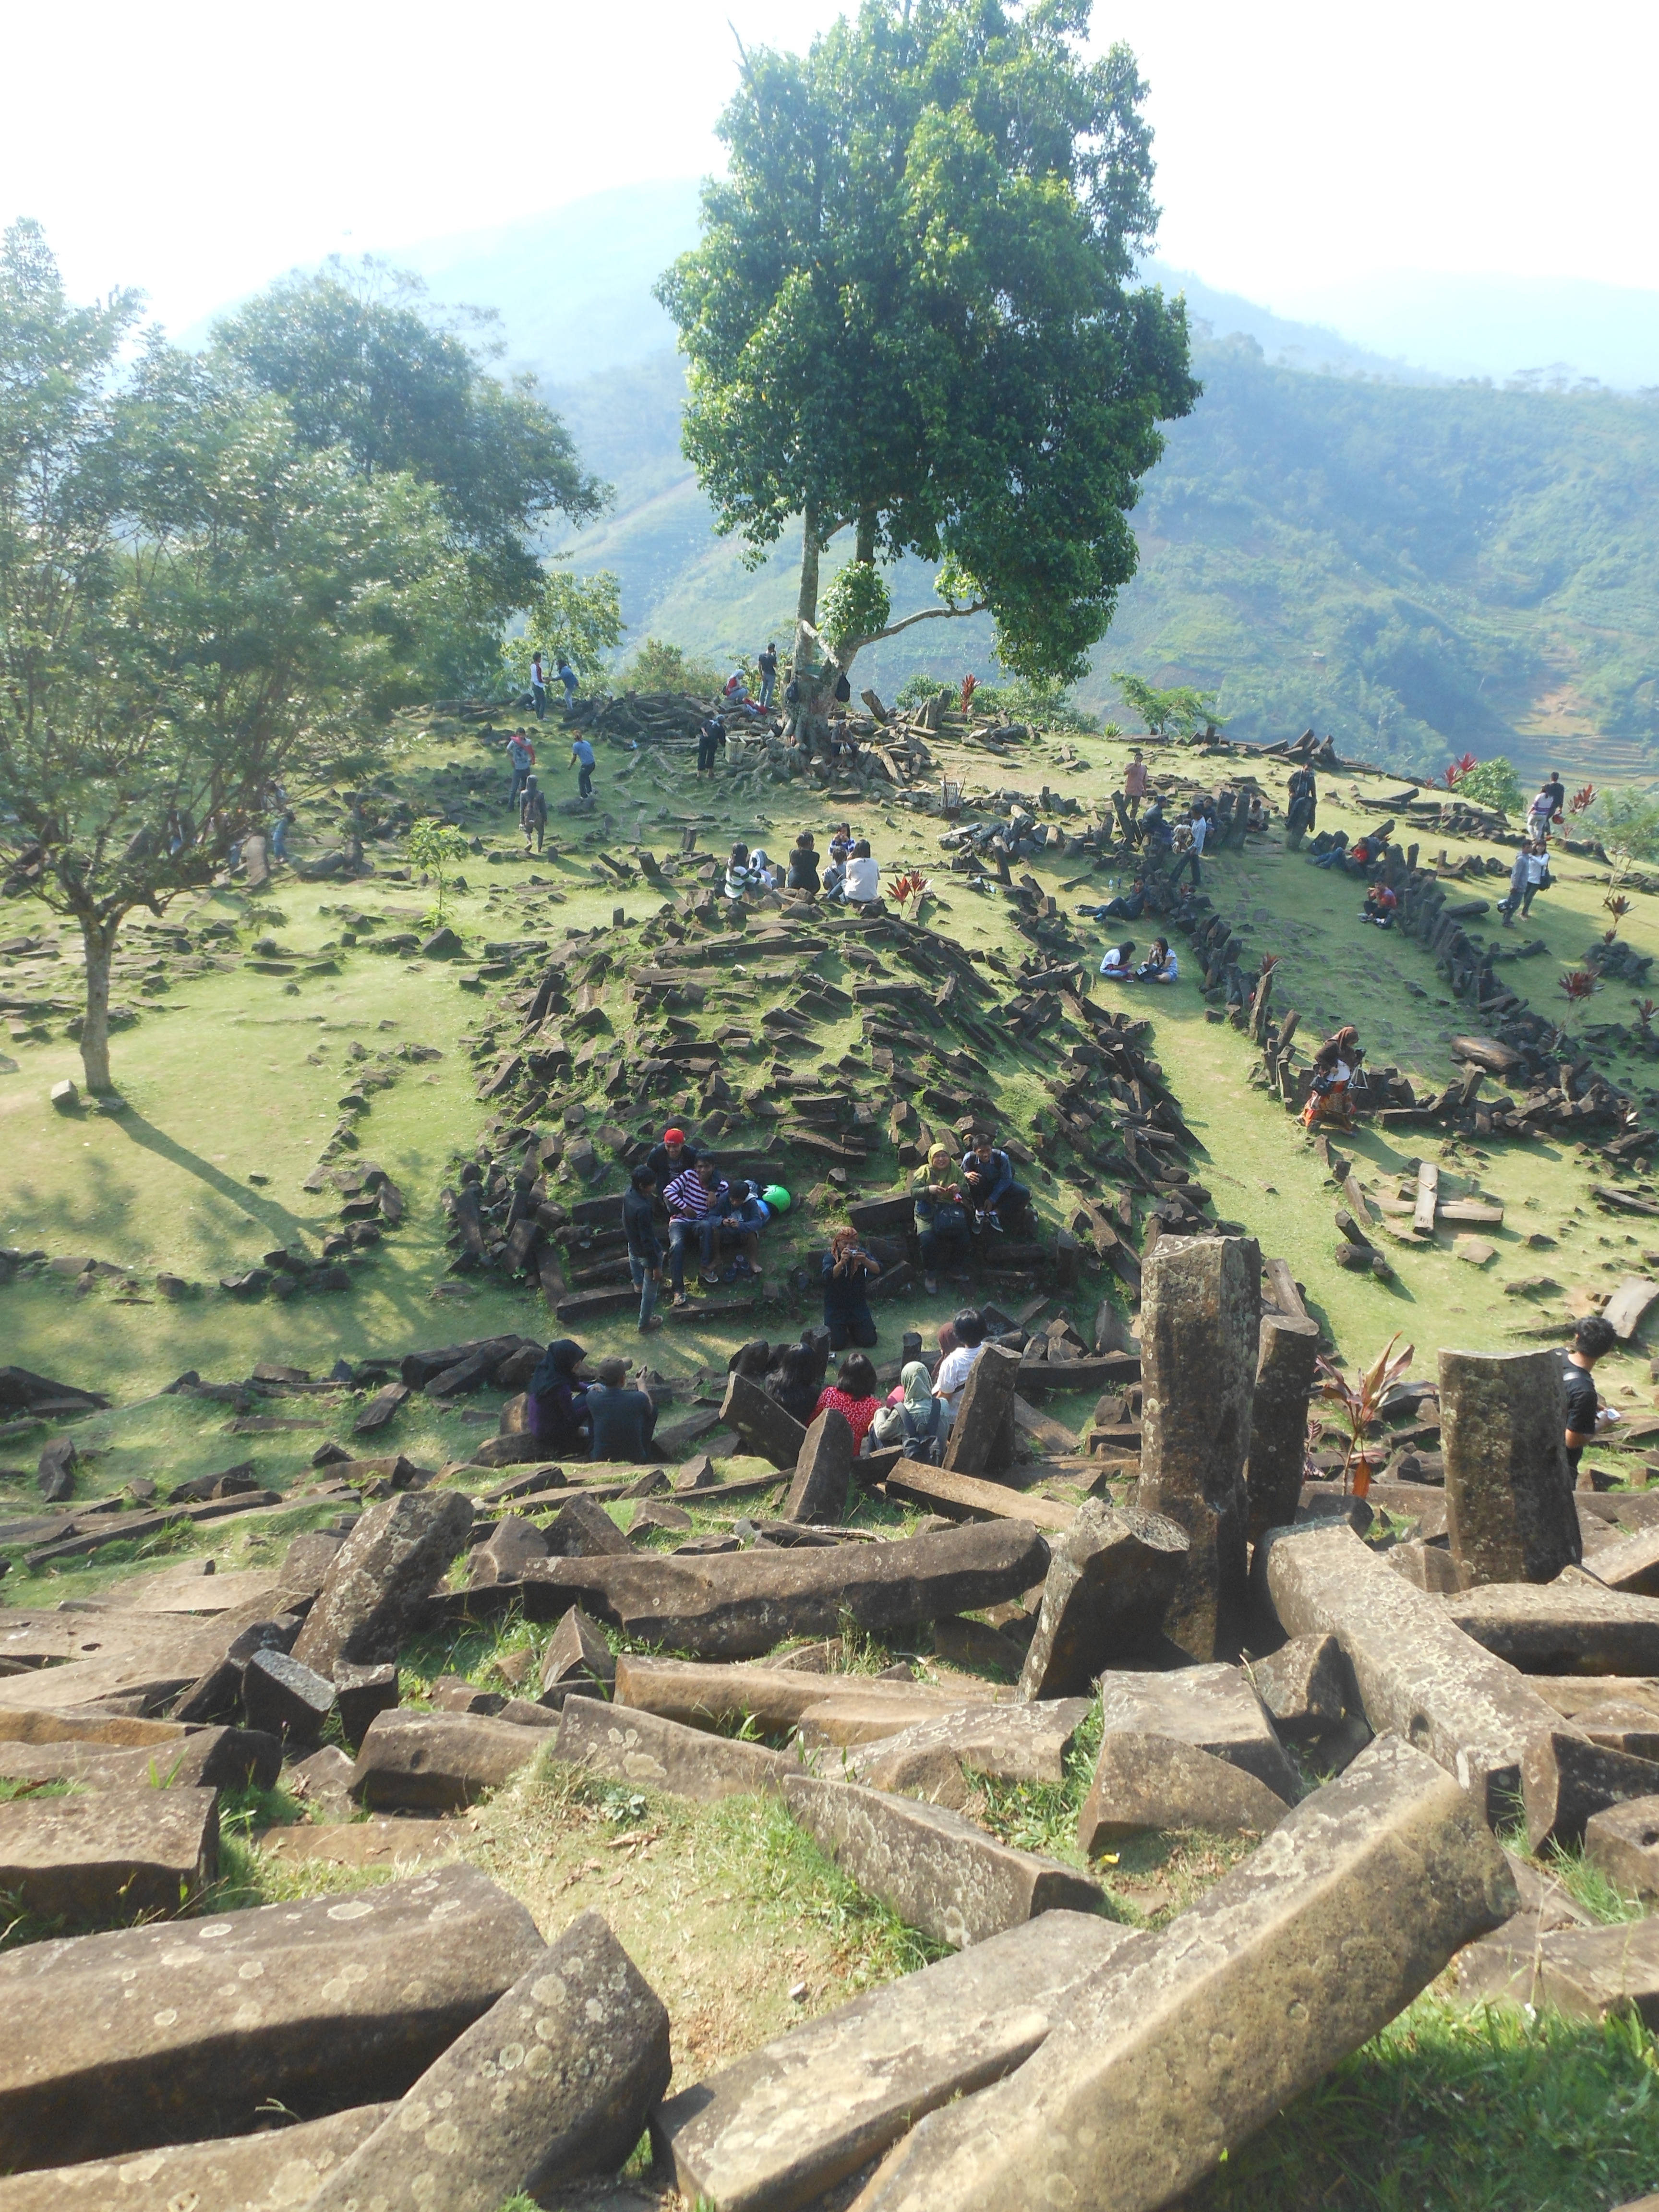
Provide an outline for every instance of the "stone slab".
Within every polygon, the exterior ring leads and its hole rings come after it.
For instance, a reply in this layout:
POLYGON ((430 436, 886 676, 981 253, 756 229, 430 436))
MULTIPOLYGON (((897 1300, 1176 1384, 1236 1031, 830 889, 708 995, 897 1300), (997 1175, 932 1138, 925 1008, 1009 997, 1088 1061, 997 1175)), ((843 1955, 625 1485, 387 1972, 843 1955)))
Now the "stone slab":
POLYGON ((811 1525, 839 1525, 845 1518, 855 1454, 852 1428, 844 1415, 832 1407, 817 1414, 805 1431, 781 1514, 783 1520, 811 1525))
POLYGON ((1635 1596, 1606 1588, 1583 1569, 1571 1568, 1550 1584, 1493 1583, 1457 1593, 1443 1601, 1454 1625, 1484 1648, 1524 1673, 1645 1675, 1659 1673, 1659 1599, 1635 1596))
POLYGON ((1161 1735, 1192 1745, 1249 1772, 1286 1803, 1297 1795, 1295 1778, 1266 1707, 1243 1669, 1218 1663, 1163 1672, 1107 1671, 1100 1679, 1103 1736, 1117 1731, 1161 1735))
POLYGON ((129 1787, 56 1797, 36 1796, 0 1804, 0 1890, 14 1896, 22 1909, 44 1917, 84 1921, 112 1917, 173 1916, 185 1909, 218 1876, 218 1828, 216 1789, 129 1787))
POLYGON ((1659 1527, 1653 1527, 1598 1547, 1584 1571, 1610 1589, 1632 1595, 1659 1597, 1659 1527))
POLYGON ((965 1708, 921 1721, 858 1750, 848 1762, 849 1777, 871 1788, 924 1796, 927 1801, 960 1811, 970 1795, 963 1768, 1001 1784, 1058 1784, 1066 1779, 1066 1759, 1092 1705, 1087 1698, 1071 1698, 1018 1705, 965 1708))
POLYGON ((257 1839, 262 1855, 284 1863, 319 1863, 345 1867, 399 1868, 454 1854, 466 1838, 465 1824, 448 1820, 374 1816, 364 1820, 279 1826, 264 1830, 257 1839))
POLYGON ((1565 1448, 1565 1405, 1562 1364, 1553 1350, 1490 1354, 1442 1348, 1437 1358, 1447 1516, 1451 1553, 1462 1588, 1490 1583, 1547 1583, 1582 1558, 1583 1547, 1573 1504, 1572 1478, 1565 1448))
POLYGON ((1085 1694, 1101 1669, 1155 1643, 1182 1577, 1189 1540, 1184 1528, 1164 1517, 1091 1499, 1079 1507, 1072 1526, 1053 1546, 1036 1625, 1024 1662, 1019 1687, 1022 1698, 1038 1699, 1085 1694))
POLYGON ((763 1735, 781 1734, 797 1726, 809 1710, 845 1693, 885 1705, 896 1716, 890 1734, 913 1723, 918 1705, 942 1711, 969 1703, 992 1703, 997 1694, 990 1686, 965 1678, 947 1686, 924 1682, 886 1681, 873 1676, 758 1664, 710 1664, 624 1653, 617 1658, 614 1697, 617 1705, 638 1708, 694 1728, 720 1729, 753 1720, 763 1735))
POLYGON ((480 1715, 440 1712, 422 1715, 399 1710, 378 1715, 367 1730, 353 1768, 349 1790, 358 1802, 375 1809, 415 1812, 448 1812, 459 1809, 507 1782, 544 1747, 538 1731, 480 1715))
POLYGON ((558 1759, 610 1778, 702 1802, 781 1789, 783 1777, 800 1771, 798 1759, 761 1745, 713 1734, 643 1711, 626 1709, 572 1694, 564 1702, 554 1753, 558 1759))
POLYGON ((1594 1814, 1586 1824, 1583 1841, 1584 1856, 1602 1871, 1621 1895, 1647 1900, 1659 1897, 1659 1796, 1650 1795, 1613 1805, 1594 1814))
POLYGON ((1031 2055, 1048 2033, 1057 2001, 1128 1939, 1130 1930, 1098 1915, 1055 1910, 907 1976, 789 2032, 666 2101, 653 2118, 653 2141, 686 2199, 717 2203, 723 2212, 797 2212, 880 2153, 927 2112, 1001 2078, 1031 2055))
POLYGON ((1257 1562, 1279 1621, 1289 1635, 1335 1634, 1352 1668, 1364 1717, 1379 1735, 1393 1730, 1429 1753, 1476 1798, 1492 1823, 1509 1820, 1527 1741, 1556 1718, 1553 1710, 1510 1668, 1462 1632, 1448 1613, 1446 1602, 1418 1589, 1387 1567, 1347 1527, 1273 1531, 1257 1549, 1257 1562))
POLYGON ((1511 1911, 1516 1893, 1501 1854, 1467 1794, 1431 1760, 1395 1738, 1376 1743, 1340 1777, 1306 1801, 1196 1904, 1161 1932, 1139 1931, 1073 1991, 1043 2047, 1008 2080, 929 2117, 894 2151, 856 2201, 858 2212, 1026 2212, 1033 2205, 1090 2206, 1091 2212, 1146 2212, 1178 2199, 1292 2100, 1400 2013, 1462 1946, 1511 1911))
POLYGON ((619 2167, 630 2154, 671 2075, 668 2013, 597 1911, 581 1912, 509 1990, 430 2066, 377 2130, 329 2175, 306 2209, 314 2212, 491 2212, 520 2192, 544 2199, 556 2185, 619 2167))
POLYGON ((362 2106, 292 2127, 152 2149, 134 2156, 51 2168, 0 2179, 0 2212, 179 2212, 187 2205, 195 2212, 297 2212, 334 2168, 396 2108, 389 2103, 362 2106))
POLYGON ((1267 1832, 1286 1817, 1287 1802, 1247 1770, 1185 1741, 1145 1731, 1115 1730, 1103 1737, 1090 1790, 1079 1814, 1078 1844, 1088 1857, 1097 1856, 1112 1844, 1144 1832, 1199 1829, 1230 1835, 1240 1831, 1267 1832))
POLYGON ((1249 1678, 1282 1738, 1304 1739, 1340 1723, 1355 1695, 1352 1675, 1338 1639, 1330 1634, 1291 1638, 1278 1650, 1249 1664, 1249 1678))
POLYGON ((86 1790, 239 1787, 251 1782, 260 1787, 273 1787, 280 1772, 283 1754, 276 1739, 258 1731, 222 1727, 192 1728, 169 1742, 121 1747, 82 1739, 36 1743, 0 1740, 0 1779, 73 1783, 86 1790))
POLYGON ((1100 1910, 1104 1899, 1097 1885, 1058 1862, 1015 1850, 947 1808, 845 1784, 794 1775, 784 1781, 785 1799, 794 1819, 860 1887, 885 1903, 907 1923, 959 1949, 1053 1909, 1100 1910))
POLYGON ((37 1943, 0 1955, 0 1996, 9 2032, 0 2042, 0 2165, 15 2169, 98 2159, 252 2129, 274 2098, 301 2119, 403 2094, 434 2058, 491 2005, 543 1952, 541 1939, 525 1908, 473 1868, 447 1868, 343 1897, 326 1897, 131 1930, 37 1943))
POLYGON ((1659 2027, 1659 1918, 1648 1918, 1587 1930, 1518 1931, 1523 1940, 1516 1941, 1507 1929, 1488 1941, 1474 1943, 1460 1953, 1456 1962, 1458 1994, 1473 2001, 1505 2001, 1535 2008, 1548 2006, 1577 2019, 1599 2020, 1615 2013, 1635 2012, 1650 2028, 1659 2027))
POLYGON ((1549 1845, 1571 1849, 1582 1841, 1589 1818, 1614 1804, 1659 1792, 1659 1764, 1588 1740, 1573 1723, 1562 1723, 1531 1739, 1522 1761, 1522 1793, 1529 1849, 1535 1856, 1549 1845))
POLYGON ((471 1526, 474 1512, 470 1499, 454 1492, 400 1492, 368 1508, 331 1562, 292 1652, 295 1660, 328 1678, 337 1662, 375 1663, 395 1660, 420 1602, 447 1572, 471 1526))
POLYGON ((1076 1516, 1076 1508, 1032 1492, 1020 1492, 1004 1483, 951 1473, 918 1462, 901 1458, 887 1476, 882 1487, 889 1499, 925 1506, 931 1511, 955 1521, 1006 1520, 1021 1522, 1060 1534, 1071 1528, 1076 1516))

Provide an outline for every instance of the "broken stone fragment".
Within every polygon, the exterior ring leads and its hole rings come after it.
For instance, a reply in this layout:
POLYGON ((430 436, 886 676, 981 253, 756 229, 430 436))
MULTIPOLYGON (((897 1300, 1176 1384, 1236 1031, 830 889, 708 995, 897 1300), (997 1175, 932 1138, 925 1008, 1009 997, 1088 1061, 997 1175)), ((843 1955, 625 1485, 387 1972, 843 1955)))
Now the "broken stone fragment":
POLYGON ((1111 1670, 1102 1677, 1100 1686, 1104 1738, 1117 1731, 1162 1735, 1194 1746, 1251 1773, 1285 1803, 1298 1795, 1293 1771, 1275 1733, 1267 1709, 1243 1670, 1223 1663, 1161 1673, 1111 1670))
POLYGON ((1306 1457, 1309 1400, 1314 1385, 1319 1325, 1307 1317, 1263 1314, 1259 1323, 1257 1365, 1252 1399, 1250 1444, 1245 1475, 1249 1539, 1254 1542, 1269 1528, 1291 1524, 1296 1516, 1306 1457))
POLYGON ((817 1525, 839 1525, 845 1518, 855 1453, 852 1430, 844 1415, 833 1407, 818 1413, 805 1432, 781 1517, 792 1522, 817 1525))
POLYGON ((1571 1566, 1550 1584, 1493 1583, 1457 1593, 1444 1602, 1449 1618, 1468 1637, 1522 1673, 1646 1675, 1659 1673, 1659 1599, 1635 1596, 1606 1588, 1589 1572, 1571 1566))
POLYGON ((242 1690, 244 1710, 251 1727, 297 1745, 315 1745, 337 1700, 334 1685, 289 1656, 275 1650, 255 1653, 244 1671, 242 1690))
MULTIPOLYGON (((633 1555, 627 1536, 597 1500, 580 1494, 563 1505, 544 1531, 545 1553, 551 1558, 580 1559, 633 1555)), ((526 1565, 531 1562, 526 1550, 526 1565)))
POLYGON ((1590 1741, 1573 1724, 1562 1723, 1540 1733, 1528 1744, 1522 1764, 1522 1790, 1529 1850, 1536 1855, 1549 1844, 1568 1849, 1582 1842, 1589 1817, 1613 1805, 1659 1792, 1659 1764, 1590 1741))
POLYGON ((1340 1778, 1316 1793, 1164 1932, 1138 1931, 1072 1992, 1043 2046, 1005 2081, 932 2115, 898 2146, 856 2201, 856 2212, 1024 2212, 1035 2204, 1088 2205, 1096 2212, 1147 2212, 1182 2197, 1293 2099, 1398 2014, 1462 1947, 1512 1911, 1516 1896, 1502 1856, 1467 1793, 1430 1759, 1395 1737, 1377 1742, 1340 1778))
POLYGON ((861 1889, 888 1905, 903 1921, 953 1948, 963 1948, 1052 1909, 1102 1910, 1104 1898, 1096 1884, 1058 1862, 1006 1845, 960 1815, 944 1808, 840 1783, 792 1775, 784 1783, 784 1796, 795 1820, 861 1889))
POLYGON ((1185 1530, 1170 1519, 1091 1499, 1083 1503, 1069 1530, 1054 1542, 1037 1622, 1024 1662, 1018 1690, 1022 1699, 1041 1699, 1087 1693, 1094 1677, 1113 1662, 1147 1649, 1155 1640, 1179 1582, 1189 1543, 1185 1530))
POLYGON ((1621 1896, 1649 1899, 1659 1895, 1659 1796, 1649 1796, 1619 1802, 1593 1814, 1587 1822, 1583 1839, 1585 1857, 1601 1870, 1621 1896))
POLYGON ((171 1916, 187 1907, 218 1875, 217 1790, 210 1788, 157 1789, 139 1785, 59 1797, 33 1797, 0 1804, 0 1887, 24 1911, 48 1919, 88 1920, 112 1914, 171 1916))
POLYGON ((807 1431, 747 1372, 734 1370, 728 1376, 719 1418, 721 1425, 735 1432, 750 1451, 783 1470, 796 1468, 807 1431))
POLYGON ((1501 2000, 1535 2008, 1548 2007, 1577 2019, 1600 2020, 1614 2014, 1633 2012, 1650 2027, 1659 2022, 1659 1917, 1592 1929, 1540 1932, 1522 1916, 1516 1928, 1462 1949, 1456 1960, 1458 1994, 1473 2002, 1501 2000))
POLYGON ((245 2129, 275 2100, 300 2118, 400 2094, 544 1953, 542 1942, 526 1909, 474 1869, 456 1866, 358 1892, 122 1931, 31 1944, 0 1956, 0 1991, 9 2032, 0 2042, 0 2165, 11 2171, 97 2159, 245 2129))
POLYGON ((377 2130, 337 2167, 310 2201, 306 2212, 491 2212, 520 2191, 542 2198, 556 2185, 616 2170, 629 2154, 671 2076, 668 2013, 597 1911, 581 1912, 507 1992, 428 2069, 377 2130))
POLYGON ((602 1630, 578 1607, 574 1607, 562 1619, 547 1648, 541 1667, 540 1683, 544 1693, 576 1680, 608 1686, 615 1682, 617 1663, 602 1630))
POLYGON ((476 1547, 469 1555, 468 1585, 477 1588, 518 1581, 528 1559, 549 1557, 548 1537, 539 1525, 511 1514, 500 1522, 486 1542, 476 1547))
POLYGON ((377 1809, 437 1812, 456 1810, 503 1784, 536 1756, 542 1745, 537 1732, 495 1718, 469 1713, 417 1714, 401 1711, 378 1715, 367 1731, 354 1766, 350 1794, 362 1805, 377 1809))
POLYGON ((369 1663, 395 1660, 430 1590, 447 1571, 472 1523, 471 1501, 457 1492, 432 1491, 399 1493, 369 1508, 358 1522, 327 1571, 322 1586, 294 1647, 294 1657, 326 1677, 339 1661, 369 1663))
POLYGON ((564 1700, 555 1749, 556 1758, 592 1774, 703 1802, 779 1789, 785 1776, 800 1771, 798 1759, 761 1745, 710 1734, 645 1711, 610 1705, 590 1697, 570 1694, 564 1700))
POLYGON ((994 1343, 985 1344, 969 1376, 944 1452, 944 1470, 967 1476, 994 1475, 1003 1471, 1012 1459, 1015 1407, 1020 1369, 1019 1352, 994 1343))
POLYGON ((1290 1638, 1279 1650, 1250 1663, 1249 1679, 1280 1735, 1299 1739, 1313 1736, 1340 1722, 1355 1696, 1352 1676, 1337 1637, 1323 1634, 1290 1638))
POLYGON ((1565 1405, 1560 1358, 1553 1351, 1486 1355, 1443 1349, 1438 1358, 1447 1519, 1451 1553, 1461 1585, 1550 1582, 1566 1566, 1579 1562, 1583 1547, 1573 1504, 1572 1476, 1565 1448, 1565 1405))
POLYGON ((686 2199, 720 2204, 723 2212, 767 2212, 805 2206, 880 2153, 925 2113, 1000 2078, 1040 2046, 1063 1995, 1129 1938, 1130 1930, 1098 1915, 1052 1911, 805 2023, 666 2101, 652 2119, 653 2142, 686 2199))
POLYGON ((1241 1830, 1266 1833, 1285 1818, 1289 1807, 1285 1799, 1242 1767, 1188 1743, 1148 1731, 1115 1730, 1103 1737, 1091 1785, 1078 1818, 1078 1844, 1088 1857, 1097 1856, 1113 1844, 1144 1832, 1203 1829, 1229 1835, 1241 1830))
POLYGON ((1002 1784, 1056 1784, 1065 1780, 1065 1760, 1091 1706, 1086 1698, 1064 1698, 1039 1703, 969 1706, 919 1721, 858 1751, 848 1762, 850 1777, 872 1788, 925 1797, 928 1802, 960 1811, 972 1794, 963 1768, 1002 1784))
POLYGON ((235 2207, 237 2212, 283 2212, 304 2205, 325 2177, 380 2124, 394 2106, 379 2103, 349 2109, 319 2120, 240 2136, 183 2143, 149 2151, 137 2159, 100 2161, 12 2176, 0 2182, 0 2212, 181 2212, 181 2208, 235 2207))

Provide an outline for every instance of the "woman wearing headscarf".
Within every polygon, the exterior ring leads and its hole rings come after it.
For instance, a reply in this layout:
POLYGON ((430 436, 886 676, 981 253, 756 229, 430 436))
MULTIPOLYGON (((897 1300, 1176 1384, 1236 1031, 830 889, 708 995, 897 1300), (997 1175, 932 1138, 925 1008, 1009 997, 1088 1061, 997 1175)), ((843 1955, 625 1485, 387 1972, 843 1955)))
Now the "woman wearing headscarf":
POLYGON ((937 1272, 941 1261, 948 1267, 963 1267, 969 1255, 969 1223, 955 1171, 956 1156, 946 1144, 936 1142, 930 1148, 926 1164, 915 1170, 912 1179, 913 1213, 919 1240, 926 1292, 937 1293, 937 1272))
POLYGON ((849 1226, 836 1230, 823 1262, 823 1322, 830 1333, 831 1352, 840 1352, 850 1346, 870 1348, 878 1340, 877 1328, 868 1303, 867 1279, 880 1274, 879 1264, 861 1247, 856 1231, 849 1226))
POLYGON ((1304 1127, 1310 1130, 1323 1122, 1344 1129, 1352 1128, 1349 1088, 1364 1056, 1355 1028, 1346 1025, 1322 1044, 1315 1056, 1313 1086, 1301 1118, 1304 1127))
POLYGON ((901 1445, 905 1457, 928 1462, 936 1461, 949 1425, 942 1401, 933 1396, 927 1367, 920 1360, 908 1363, 900 1374, 902 1395, 898 1405, 884 1407, 873 1423, 873 1440, 881 1446, 901 1445))
POLYGON ((585 1451, 591 1427, 585 1416, 586 1388, 577 1375, 585 1358, 584 1347, 568 1338, 550 1343, 528 1385, 528 1428, 542 1452, 549 1458, 576 1455, 585 1451))

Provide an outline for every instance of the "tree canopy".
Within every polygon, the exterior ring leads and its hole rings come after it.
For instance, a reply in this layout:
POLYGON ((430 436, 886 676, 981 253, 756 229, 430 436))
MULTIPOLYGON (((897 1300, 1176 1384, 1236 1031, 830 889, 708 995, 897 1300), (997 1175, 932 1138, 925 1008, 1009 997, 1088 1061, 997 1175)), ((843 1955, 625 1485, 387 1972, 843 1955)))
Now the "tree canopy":
POLYGON ((805 531, 796 651, 817 638, 818 555, 841 530, 855 531, 858 575, 840 579, 826 614, 842 667, 863 643, 894 632, 878 562, 910 550, 938 563, 940 604, 908 622, 991 608, 1003 665, 1028 678, 1078 678, 1137 558, 1127 514, 1163 447, 1158 422, 1188 411, 1194 400, 1183 305, 1131 282, 1136 253, 1153 235, 1152 140, 1133 57, 1120 46, 1091 64, 1080 58, 1090 0, 866 0, 798 56, 765 50, 743 56, 743 85, 720 123, 731 173, 705 186, 702 241, 658 285, 690 362, 684 443, 724 531, 737 531, 758 558, 798 514, 805 531))
POLYGON ((451 625, 470 588, 436 490, 404 472, 365 477, 342 447, 313 448, 300 437, 283 401, 251 387, 223 357, 191 358, 151 336, 128 372, 120 367, 139 309, 131 294, 88 309, 70 303, 40 227, 21 222, 0 241, 0 878, 4 896, 35 897, 79 923, 87 954, 87 1009, 81 1046, 90 1086, 106 1089, 109 958, 125 915, 137 904, 159 913, 179 890, 210 881, 246 828, 263 820, 274 781, 348 732, 358 744, 404 693, 407 665, 422 635, 451 625))
POLYGON ((487 366, 501 344, 472 343, 465 331, 487 331, 493 317, 470 309, 451 313, 431 304, 422 280, 367 257, 355 271, 336 256, 319 272, 288 276, 216 325, 215 349, 257 387, 283 400, 299 440, 313 451, 342 453, 367 480, 402 474, 434 488, 455 548, 464 555, 474 596, 471 638, 447 640, 451 682, 483 679, 492 668, 501 622, 536 605, 544 584, 535 536, 555 514, 580 522, 600 512, 609 490, 583 469, 563 422, 537 398, 530 375, 502 380, 487 366))

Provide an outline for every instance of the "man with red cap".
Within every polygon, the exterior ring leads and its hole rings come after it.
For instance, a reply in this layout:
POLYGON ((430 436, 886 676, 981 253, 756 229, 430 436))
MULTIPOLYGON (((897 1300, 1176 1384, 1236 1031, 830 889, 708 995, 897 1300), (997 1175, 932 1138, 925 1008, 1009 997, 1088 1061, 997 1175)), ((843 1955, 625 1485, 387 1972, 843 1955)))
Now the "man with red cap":
POLYGON ((653 1148, 643 1164, 649 1167, 659 1193, 665 1193, 670 1183, 693 1166, 700 1156, 698 1148, 688 1141, 683 1130, 672 1126, 665 1130, 662 1141, 653 1148))

